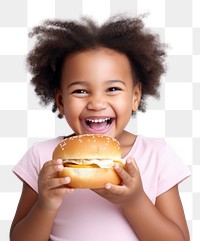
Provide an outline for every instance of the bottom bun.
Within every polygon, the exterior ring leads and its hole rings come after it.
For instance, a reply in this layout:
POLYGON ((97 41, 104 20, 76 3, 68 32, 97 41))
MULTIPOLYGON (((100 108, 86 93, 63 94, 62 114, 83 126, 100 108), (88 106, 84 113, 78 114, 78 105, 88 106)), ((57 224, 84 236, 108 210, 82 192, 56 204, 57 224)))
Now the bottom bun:
POLYGON ((96 188, 100 188, 105 187, 105 183, 109 183, 117 185, 120 184, 121 180, 120 178, 115 171, 111 168, 74 168, 66 167, 59 173, 59 177, 69 177, 71 178, 71 182, 67 185, 67 187, 76 188, 92 188, 90 189, 96 188))

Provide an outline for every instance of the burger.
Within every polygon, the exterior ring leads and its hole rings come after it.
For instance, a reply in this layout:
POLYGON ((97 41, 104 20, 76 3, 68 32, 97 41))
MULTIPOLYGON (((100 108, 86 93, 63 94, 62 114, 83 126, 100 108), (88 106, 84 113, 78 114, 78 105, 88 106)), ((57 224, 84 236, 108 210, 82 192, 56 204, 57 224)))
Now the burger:
POLYGON ((120 144, 117 140, 111 137, 103 135, 95 134, 86 134, 84 135, 79 135, 67 138, 63 140, 58 144, 53 153, 53 159, 62 159, 63 161, 64 169, 58 173, 59 177, 71 177, 71 182, 66 186, 74 188, 99 188, 104 187, 106 183, 120 184, 121 180, 120 178, 113 168, 113 164, 117 163, 122 166, 124 165, 121 156, 120 144))

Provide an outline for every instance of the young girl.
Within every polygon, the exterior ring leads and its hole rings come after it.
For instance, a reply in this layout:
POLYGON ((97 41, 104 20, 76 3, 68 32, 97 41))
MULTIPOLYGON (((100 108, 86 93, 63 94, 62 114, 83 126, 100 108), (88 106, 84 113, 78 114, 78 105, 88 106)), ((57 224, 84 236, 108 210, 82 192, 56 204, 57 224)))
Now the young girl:
POLYGON ((44 104, 53 103, 53 112, 59 111, 59 117, 64 117, 76 135, 98 133, 116 138, 120 143, 125 164, 125 169, 116 164, 113 168, 122 179, 121 185, 114 185, 107 183, 104 188, 92 190, 86 189, 74 189, 67 188, 63 185, 70 183, 70 178, 57 178, 56 173, 63 169, 62 160, 52 160, 52 153, 57 144, 66 137, 62 136, 33 145, 14 168, 14 173, 23 180, 23 190, 11 228, 10 237, 11 241, 73 241, 173 241, 189 241, 189 234, 178 190, 178 184, 191 174, 166 142, 160 140, 152 139, 130 133, 124 130, 131 116, 139 110, 145 111, 145 97, 150 96, 158 96, 158 89, 160 82, 160 77, 164 72, 165 46, 160 43, 158 38, 145 29, 141 18, 114 17, 101 26, 97 26, 94 22, 88 19, 79 22, 73 21, 46 21, 40 26, 34 28, 31 35, 37 38, 36 45, 27 58, 28 67, 33 76, 32 80, 36 93, 44 104))

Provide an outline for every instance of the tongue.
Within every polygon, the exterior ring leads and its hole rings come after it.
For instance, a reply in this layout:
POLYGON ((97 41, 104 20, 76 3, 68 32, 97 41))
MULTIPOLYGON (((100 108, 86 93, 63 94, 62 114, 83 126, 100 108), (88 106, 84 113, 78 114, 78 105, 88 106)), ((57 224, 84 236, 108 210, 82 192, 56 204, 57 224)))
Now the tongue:
POLYGON ((89 123, 89 127, 94 130, 96 131, 100 131, 104 130, 107 126, 107 122, 106 121, 104 122, 97 122, 99 123, 91 122, 89 123))

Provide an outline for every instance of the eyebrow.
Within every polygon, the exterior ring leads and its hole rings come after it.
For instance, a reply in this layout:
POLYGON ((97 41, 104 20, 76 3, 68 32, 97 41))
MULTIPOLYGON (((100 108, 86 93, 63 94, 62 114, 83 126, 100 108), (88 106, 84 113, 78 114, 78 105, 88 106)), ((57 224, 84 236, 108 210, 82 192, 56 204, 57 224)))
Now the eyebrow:
MULTIPOLYGON (((66 87, 69 88, 72 86, 77 85, 82 85, 86 86, 89 84, 85 81, 75 81, 77 82, 73 82, 66 87)), ((124 85, 125 87, 126 85, 123 81, 119 80, 108 80, 104 82, 109 83, 120 83, 124 85)))

